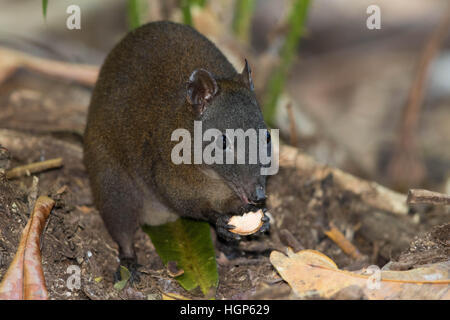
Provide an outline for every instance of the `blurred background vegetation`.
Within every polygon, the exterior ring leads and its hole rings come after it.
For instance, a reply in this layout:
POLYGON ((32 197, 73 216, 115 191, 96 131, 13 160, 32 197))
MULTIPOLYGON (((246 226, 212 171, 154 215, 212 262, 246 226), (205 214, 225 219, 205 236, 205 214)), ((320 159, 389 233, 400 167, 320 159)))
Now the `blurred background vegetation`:
POLYGON ((363 177, 374 180, 401 191, 414 187, 425 187, 450 194, 450 38, 446 31, 430 57, 422 77, 423 98, 416 101, 419 107, 411 111, 408 106, 415 79, 420 78, 421 62, 437 28, 446 18, 448 0, 333 0, 94 0, 54 0, 47 1, 25 0, 0 0, 0 45, 21 50, 31 54, 57 60, 100 65, 107 53, 129 30, 149 21, 170 20, 191 25, 215 42, 240 72, 246 57, 252 68, 256 92, 267 122, 274 128, 280 128, 284 142, 297 146, 323 163, 327 163, 363 177), (81 30, 67 30, 65 22, 68 16, 65 9, 73 3, 81 7, 81 30), (367 7, 374 4, 381 8, 381 30, 370 30, 366 27, 367 7), (405 132, 405 121, 412 112, 413 122, 405 132))

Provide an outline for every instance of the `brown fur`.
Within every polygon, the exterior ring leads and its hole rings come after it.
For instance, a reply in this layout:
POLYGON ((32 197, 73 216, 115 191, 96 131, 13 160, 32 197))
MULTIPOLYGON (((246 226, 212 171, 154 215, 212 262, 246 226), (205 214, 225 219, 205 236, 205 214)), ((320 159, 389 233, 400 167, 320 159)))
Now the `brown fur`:
MULTIPOLYGON (((170 157, 172 148, 177 143, 170 141, 172 132, 178 128, 185 128, 192 132, 193 121, 200 118, 186 96, 186 84, 193 71, 199 69, 208 70, 217 81, 218 89, 217 97, 207 107, 201 118, 209 127, 224 128, 265 128, 262 116, 253 93, 249 88, 248 79, 243 79, 215 46, 192 28, 169 22, 149 23, 129 33, 110 53, 103 65, 91 100, 84 140, 84 160, 90 179, 94 200, 112 237, 119 244, 121 257, 134 258, 133 236, 138 225, 152 220, 156 223, 163 223, 178 215, 215 222, 220 214, 237 210, 243 203, 224 179, 211 178, 200 170, 198 165, 174 165, 170 157), (168 219, 160 219, 165 211, 168 219)), ((259 180, 265 187, 265 180, 255 176, 253 172, 243 179, 250 191, 259 180)))

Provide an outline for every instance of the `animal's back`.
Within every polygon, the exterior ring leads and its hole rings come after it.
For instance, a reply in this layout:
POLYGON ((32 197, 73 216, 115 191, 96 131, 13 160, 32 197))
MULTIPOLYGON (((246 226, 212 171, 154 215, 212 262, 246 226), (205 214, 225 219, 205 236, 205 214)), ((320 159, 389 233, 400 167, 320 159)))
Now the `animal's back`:
POLYGON ((112 111, 118 111, 119 106, 126 107, 138 104, 145 99, 147 104, 155 106, 172 104, 176 105, 183 104, 185 100, 186 81, 193 70, 201 68, 206 69, 219 78, 231 78, 237 73, 232 66, 216 46, 202 35, 190 27, 170 22, 154 22, 143 26, 130 33, 114 48, 105 61, 100 73, 99 79, 92 98, 91 109, 103 108, 112 111), (105 106, 100 103, 113 102, 105 106))
POLYGON ((219 78, 233 78, 237 72, 216 46, 202 35, 190 27, 170 22, 154 22, 143 26, 129 33, 110 53, 103 64, 90 104, 85 135, 85 159, 89 171, 91 153, 100 153, 107 157, 120 157, 126 160, 124 154, 136 150, 146 150, 150 155, 156 152, 154 139, 163 139, 174 130, 176 117, 186 117, 186 81, 194 70, 201 68, 208 70, 219 78), (145 143, 149 145, 147 149, 141 146, 145 143))

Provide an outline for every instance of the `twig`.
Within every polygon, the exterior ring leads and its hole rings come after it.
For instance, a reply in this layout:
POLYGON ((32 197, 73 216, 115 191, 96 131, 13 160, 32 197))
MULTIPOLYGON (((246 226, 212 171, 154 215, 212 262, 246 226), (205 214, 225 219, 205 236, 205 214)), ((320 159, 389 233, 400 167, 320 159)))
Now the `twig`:
POLYGON ((304 34, 304 28, 310 3, 310 0, 295 0, 293 2, 289 17, 288 16, 289 31, 285 38, 283 46, 280 53, 281 59, 280 64, 271 77, 268 82, 266 95, 264 98, 264 107, 263 111, 265 121, 269 126, 273 126, 275 118, 278 99, 283 92, 289 71, 296 55, 301 36, 304 34))
POLYGON ((34 57, 18 51, 4 48, 0 48, 0 82, 3 81, 17 69, 23 67, 45 74, 75 81, 85 85, 92 86, 95 84, 98 76, 99 68, 95 66, 69 63, 34 57))
POLYGON ((178 268, 177 263, 176 261, 168 261, 167 266, 167 270, 170 277, 174 278, 182 275, 183 273, 184 275, 184 270, 178 268))
POLYGON ((359 260, 363 257, 355 246, 336 228, 334 224, 330 223, 330 230, 324 232, 327 236, 341 248, 343 252, 350 256, 355 260, 359 260))
POLYGON ((261 263, 268 260, 267 259, 266 257, 262 257, 260 258, 251 259, 247 258, 237 258, 229 261, 228 265, 238 265, 242 266, 247 265, 259 265, 263 264, 261 263))
POLYGON ((297 252, 303 250, 304 248, 298 240, 294 237, 290 231, 286 229, 282 229, 281 231, 280 229, 280 238, 283 243, 288 246, 292 248, 294 252, 297 252))
POLYGON ((33 179, 31 187, 29 188, 28 195, 27 197, 29 210, 31 211, 38 196, 38 189, 39 179, 37 176, 33 176, 33 179))
POLYGON ((403 215, 407 215, 408 209, 406 202, 406 195, 394 191, 374 182, 364 180, 354 176, 339 169, 326 166, 318 163, 311 157, 298 151, 298 149, 284 145, 280 150, 280 166, 294 167, 302 173, 302 175, 306 175, 317 180, 321 180, 332 174, 334 183, 342 189, 360 197, 363 202, 375 208, 392 213, 403 215))
POLYGON ((422 189, 410 189, 408 193, 407 204, 425 204, 446 205, 450 205, 450 195, 440 193, 422 189))
POLYGON ((290 125, 290 141, 291 145, 296 146, 298 145, 298 140, 297 129, 294 113, 292 107, 292 102, 289 102, 286 106, 288 114, 290 125))
POLYGON ((6 171, 6 179, 12 179, 27 175, 55 168, 60 168, 63 164, 63 158, 57 158, 43 161, 17 167, 10 170, 6 171))
POLYGON ((418 65, 418 69, 415 77, 410 89, 406 105, 403 110, 403 116, 401 122, 400 136, 393 156, 388 167, 389 176, 394 177, 394 182, 398 182, 402 183, 408 181, 417 183, 425 176, 425 168, 417 152, 415 142, 415 134, 417 130, 419 120, 420 112, 423 102, 429 66, 441 47, 450 27, 450 4, 443 15, 439 24, 431 35, 424 48, 418 65))

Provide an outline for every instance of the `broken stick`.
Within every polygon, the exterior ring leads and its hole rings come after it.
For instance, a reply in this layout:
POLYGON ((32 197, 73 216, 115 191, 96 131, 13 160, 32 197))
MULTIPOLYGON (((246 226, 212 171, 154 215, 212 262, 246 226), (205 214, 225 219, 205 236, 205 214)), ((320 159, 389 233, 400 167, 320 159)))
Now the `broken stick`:
POLYGON ((342 251, 353 258, 353 259, 358 260, 362 259, 363 257, 359 251, 341 232, 336 228, 334 224, 330 223, 330 229, 324 232, 328 237, 340 247, 342 251))
POLYGON ((406 195, 398 193, 374 182, 361 179, 339 169, 320 164, 311 157, 301 152, 297 149, 289 146, 283 146, 280 150, 280 165, 288 167, 294 167, 303 174, 307 174, 312 178, 321 180, 331 174, 333 175, 333 181, 343 189, 361 197, 362 201, 375 208, 385 211, 401 215, 407 215, 408 209, 406 202, 406 195))
POLYGON ((61 167, 63 164, 63 158, 56 158, 52 159, 21 166, 6 171, 6 179, 12 179, 39 172, 47 170, 61 167))
POLYGON ((440 193, 422 189, 410 189, 408 193, 407 204, 425 204, 446 205, 450 205, 450 195, 440 193))
POLYGON ((0 59, 3 63, 0 67, 0 82, 4 81, 12 73, 17 69, 22 67, 48 75, 70 80, 75 81, 81 84, 89 86, 94 86, 98 76, 99 68, 96 66, 76 64, 35 57, 22 52, 1 47, 0 48, 0 59))

